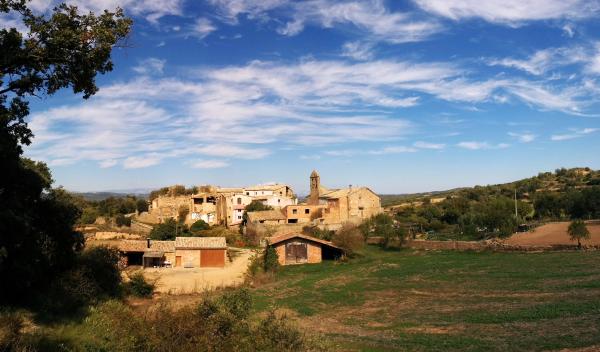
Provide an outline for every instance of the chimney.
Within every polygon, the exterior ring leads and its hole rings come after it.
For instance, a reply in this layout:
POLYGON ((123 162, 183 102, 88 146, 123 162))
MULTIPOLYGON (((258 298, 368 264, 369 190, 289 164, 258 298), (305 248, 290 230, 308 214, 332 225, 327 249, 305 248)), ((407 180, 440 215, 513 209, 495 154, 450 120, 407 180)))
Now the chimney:
POLYGON ((150 240, 151 242, 150 238, 147 238, 147 248, 150 248, 151 244, 151 243, 150 240))

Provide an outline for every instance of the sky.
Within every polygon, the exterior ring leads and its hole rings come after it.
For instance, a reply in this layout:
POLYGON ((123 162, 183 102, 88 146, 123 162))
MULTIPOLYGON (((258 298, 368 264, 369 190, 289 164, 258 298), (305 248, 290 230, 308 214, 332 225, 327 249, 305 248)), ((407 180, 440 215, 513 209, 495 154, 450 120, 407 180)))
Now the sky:
MULTIPOLYGON (((125 46, 113 51, 114 71, 98 77, 99 92, 87 101, 67 90, 50 97, 32 99, 29 124, 36 136, 25 155, 49 163, 57 185, 76 191, 151 189, 172 184, 238 186, 275 182, 289 183, 299 194, 307 194, 309 173, 318 169, 322 184, 332 187, 367 186, 379 193, 410 193, 507 182, 563 167, 600 166, 600 1, 558 0, 413 0, 409 1, 169 0, 76 0, 71 2, 88 12, 121 7, 134 19, 133 31, 125 46)), ((30 5, 42 14, 54 5, 50 0, 35 0, 30 5)), ((19 25, 14 18, 0 16, 0 26, 19 25)))

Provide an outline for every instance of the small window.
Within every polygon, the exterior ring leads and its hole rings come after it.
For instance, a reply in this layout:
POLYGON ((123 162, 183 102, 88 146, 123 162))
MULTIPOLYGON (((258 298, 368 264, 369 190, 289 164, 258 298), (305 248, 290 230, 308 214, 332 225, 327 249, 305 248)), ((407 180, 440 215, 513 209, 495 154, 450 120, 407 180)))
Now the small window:
POLYGON ((242 218, 242 216, 238 216, 238 220, 241 220, 242 218))
POLYGON ((249 196, 250 194, 250 192, 245 192, 247 193, 245 194, 249 196))
POLYGON ((306 208, 308 209, 305 209, 305 214, 309 214, 310 213, 310 209, 306 208))
POLYGON ((281 203, 281 199, 278 199, 278 203, 281 203))
POLYGON ((238 196, 237 200, 237 204, 240 205, 242 204, 242 198, 239 198, 238 196))
POLYGON ((293 209, 292 212, 293 214, 297 214, 297 209, 293 209))

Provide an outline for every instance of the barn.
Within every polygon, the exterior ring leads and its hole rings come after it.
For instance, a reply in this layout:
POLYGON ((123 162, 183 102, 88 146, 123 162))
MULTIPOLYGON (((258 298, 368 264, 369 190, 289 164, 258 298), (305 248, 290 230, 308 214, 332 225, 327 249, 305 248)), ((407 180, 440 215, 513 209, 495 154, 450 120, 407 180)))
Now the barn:
POLYGON ((336 259, 343 255, 343 250, 330 242, 310 236, 299 233, 292 233, 268 238, 268 245, 274 247, 278 255, 280 265, 286 265, 312 263, 319 263, 325 259, 336 259))
POLYGON ((227 245, 224 237, 176 237, 175 242, 175 267, 193 268, 196 267, 224 267, 226 260, 227 245))

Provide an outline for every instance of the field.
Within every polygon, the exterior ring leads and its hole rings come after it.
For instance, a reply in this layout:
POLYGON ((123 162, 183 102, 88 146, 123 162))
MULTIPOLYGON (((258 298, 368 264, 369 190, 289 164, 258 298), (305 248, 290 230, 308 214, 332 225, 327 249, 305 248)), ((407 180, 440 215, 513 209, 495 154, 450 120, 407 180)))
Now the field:
MULTIPOLYGON (((505 243, 513 245, 530 245, 539 246, 561 244, 572 245, 578 243, 575 241, 571 241, 568 232, 568 227, 571 222, 552 222, 536 228, 530 232, 518 233, 513 235, 504 241, 505 243)), ((583 245, 600 245, 600 222, 596 221, 587 222, 587 228, 590 233, 590 238, 581 241, 583 245)))
POLYGON ((281 269, 274 282, 254 290, 255 311, 259 313, 274 308, 284 311, 308 333, 317 332, 332 344, 331 349, 355 351, 533 351, 544 350, 592 351, 600 350, 600 252, 560 252, 528 253, 389 251, 371 247, 364 249, 364 256, 346 263, 325 262, 321 264, 286 267, 281 269))

